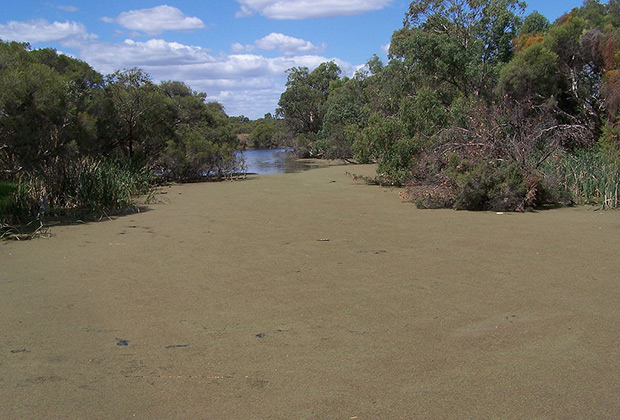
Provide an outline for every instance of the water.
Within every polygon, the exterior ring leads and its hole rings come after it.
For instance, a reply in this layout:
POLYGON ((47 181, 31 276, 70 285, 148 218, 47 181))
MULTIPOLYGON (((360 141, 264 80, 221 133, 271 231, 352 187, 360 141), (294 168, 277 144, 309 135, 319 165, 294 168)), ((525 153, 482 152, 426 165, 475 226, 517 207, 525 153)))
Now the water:
POLYGON ((247 169, 247 173, 253 173, 267 175, 299 172, 317 167, 305 161, 296 160, 289 149, 281 148, 276 149, 258 149, 236 152, 244 158, 247 169))

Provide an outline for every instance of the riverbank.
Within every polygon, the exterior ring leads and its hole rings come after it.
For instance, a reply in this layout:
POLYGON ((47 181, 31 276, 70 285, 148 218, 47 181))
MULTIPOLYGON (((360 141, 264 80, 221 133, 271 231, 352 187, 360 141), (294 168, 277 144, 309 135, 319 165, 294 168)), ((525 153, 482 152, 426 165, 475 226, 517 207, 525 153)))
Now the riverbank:
POLYGON ((0 244, 0 310, 2 338, 0 345, 0 417, 7 419, 38 418, 154 418, 258 419, 553 418, 619 418, 620 346, 619 323, 620 213, 571 208, 532 213, 499 215, 491 212, 422 211, 399 201, 398 190, 368 186, 344 175, 345 171, 372 176, 373 166, 333 166, 300 173, 274 176, 250 176, 246 181, 182 185, 165 188, 161 203, 151 205, 148 211, 97 223, 53 227, 53 238, 0 244))

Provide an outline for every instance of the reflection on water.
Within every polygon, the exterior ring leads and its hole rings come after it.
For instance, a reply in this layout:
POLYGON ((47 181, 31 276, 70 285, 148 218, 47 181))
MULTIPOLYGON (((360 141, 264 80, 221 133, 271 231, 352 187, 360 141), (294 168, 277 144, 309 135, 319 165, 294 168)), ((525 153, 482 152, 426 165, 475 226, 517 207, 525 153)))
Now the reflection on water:
POLYGON ((305 161, 296 160, 289 150, 284 148, 276 149, 259 149, 236 152, 244 158, 247 169, 247 173, 253 173, 266 175, 298 172, 311 169, 316 167, 305 161))

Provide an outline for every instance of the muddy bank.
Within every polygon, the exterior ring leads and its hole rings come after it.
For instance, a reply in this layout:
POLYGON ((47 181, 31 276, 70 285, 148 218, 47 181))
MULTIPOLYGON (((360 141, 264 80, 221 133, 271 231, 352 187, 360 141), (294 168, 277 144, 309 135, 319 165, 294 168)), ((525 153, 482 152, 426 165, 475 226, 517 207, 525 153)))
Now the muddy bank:
POLYGON ((0 245, 0 371, 0 417, 8 419, 39 418, 373 419, 446 418, 620 418, 620 282, 620 213, 577 208, 522 214, 469 213, 449 210, 421 211, 399 201, 398 191, 367 186, 344 175, 345 171, 371 174, 372 167, 332 167, 295 174, 253 177, 247 181, 184 185, 165 189, 164 203, 152 205, 150 211, 98 223, 53 228, 54 238, 0 245))

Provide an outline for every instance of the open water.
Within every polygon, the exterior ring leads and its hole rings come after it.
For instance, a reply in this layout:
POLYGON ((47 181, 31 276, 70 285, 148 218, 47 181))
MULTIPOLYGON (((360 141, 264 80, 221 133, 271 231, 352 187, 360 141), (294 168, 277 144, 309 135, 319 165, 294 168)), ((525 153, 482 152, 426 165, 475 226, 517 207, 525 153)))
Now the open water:
POLYGON ((315 167, 306 162, 295 159, 294 155, 287 148, 280 148, 276 149, 255 149, 236 152, 244 158, 247 169, 247 173, 251 173, 267 175, 299 172, 311 169, 315 167))

